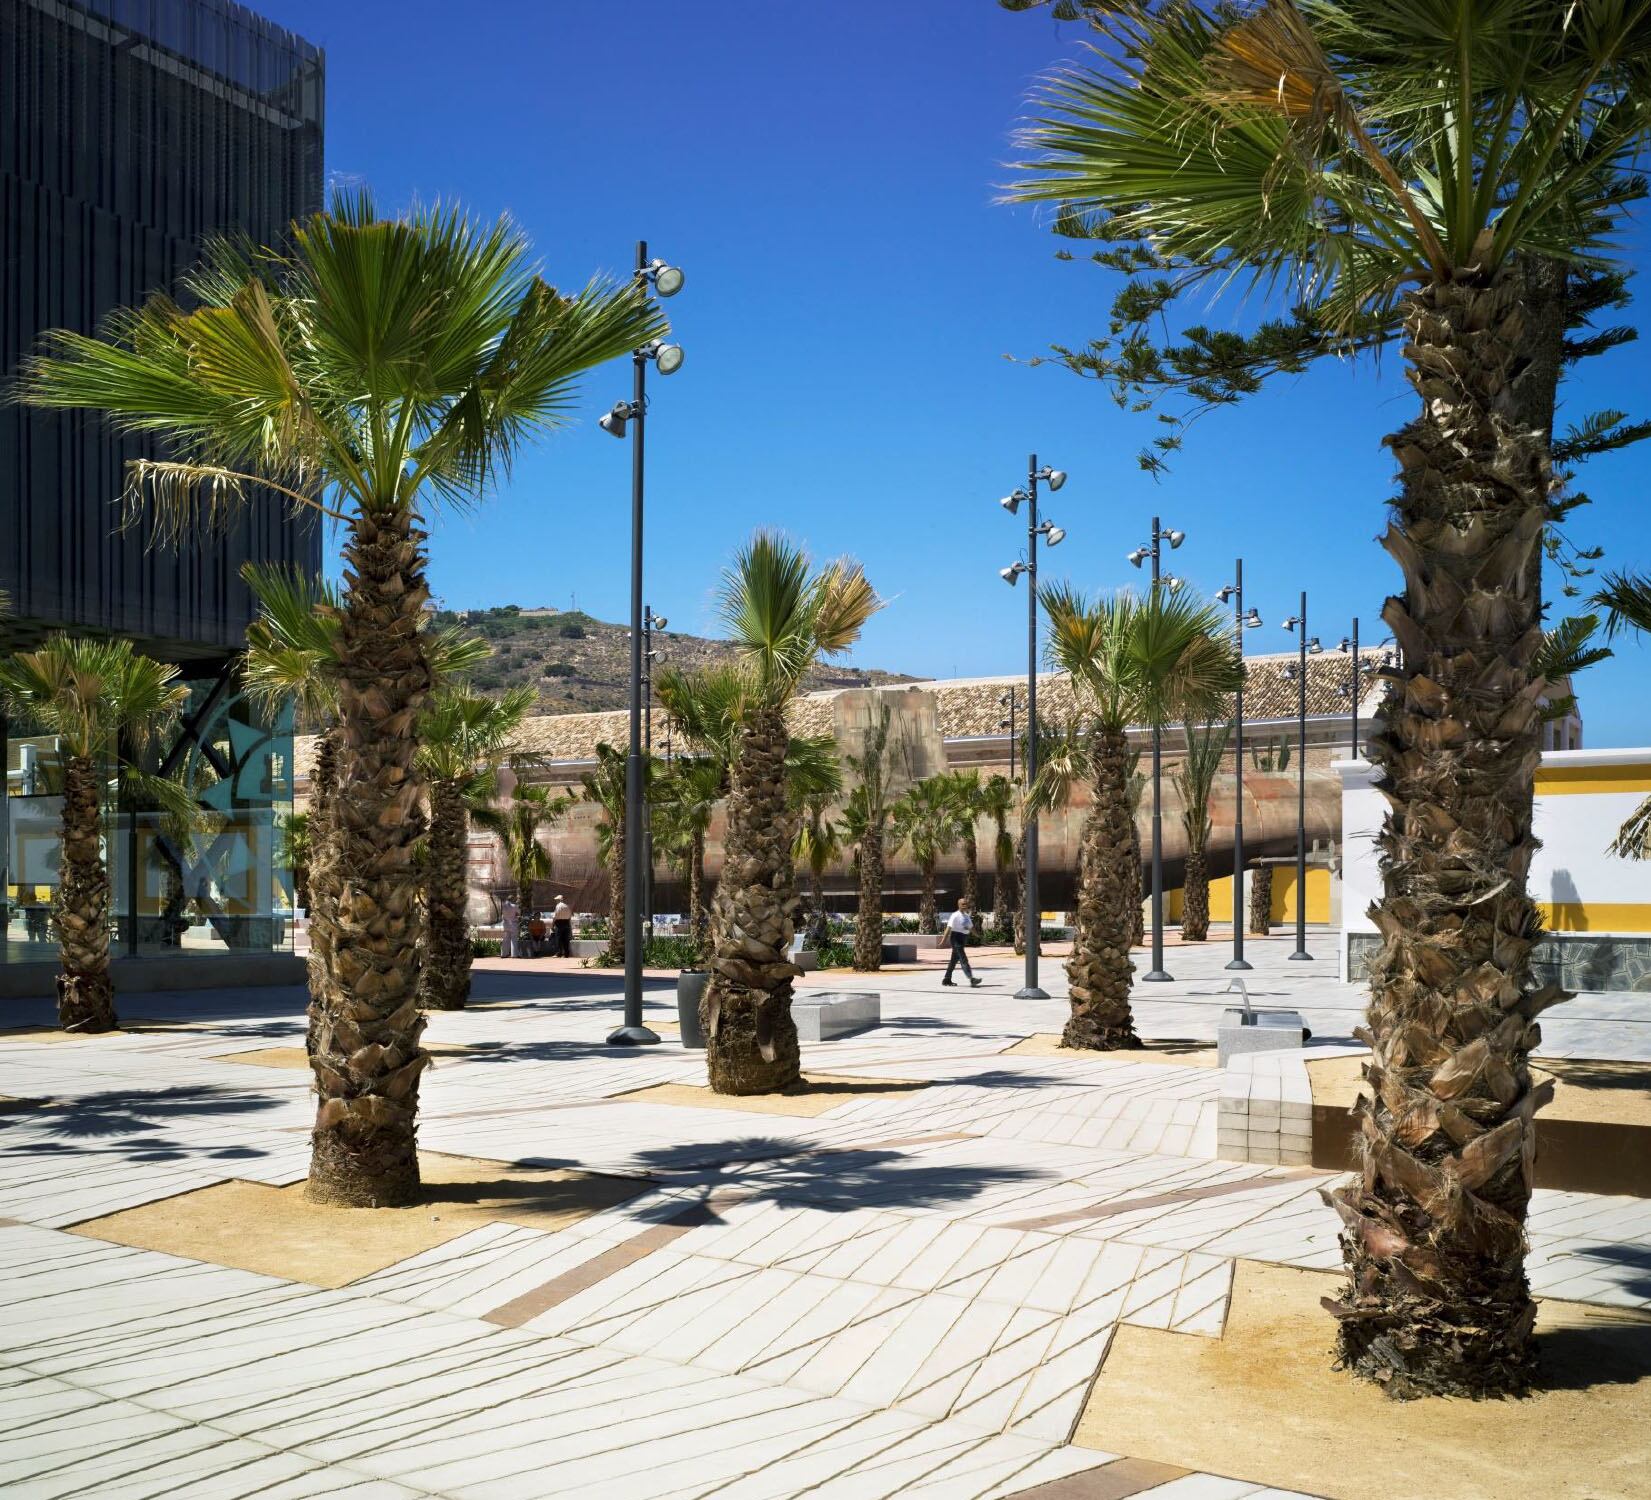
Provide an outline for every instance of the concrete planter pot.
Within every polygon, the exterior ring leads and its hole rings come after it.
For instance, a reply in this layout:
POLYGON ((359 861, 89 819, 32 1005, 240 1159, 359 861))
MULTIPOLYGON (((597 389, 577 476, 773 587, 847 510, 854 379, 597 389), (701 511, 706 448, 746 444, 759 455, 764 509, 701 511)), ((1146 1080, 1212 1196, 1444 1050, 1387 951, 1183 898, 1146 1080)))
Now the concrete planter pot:
POLYGON ((705 1041, 700 1020, 700 1002, 710 977, 707 970, 681 970, 677 983, 677 999, 681 1042, 685 1048, 704 1049, 705 1041))

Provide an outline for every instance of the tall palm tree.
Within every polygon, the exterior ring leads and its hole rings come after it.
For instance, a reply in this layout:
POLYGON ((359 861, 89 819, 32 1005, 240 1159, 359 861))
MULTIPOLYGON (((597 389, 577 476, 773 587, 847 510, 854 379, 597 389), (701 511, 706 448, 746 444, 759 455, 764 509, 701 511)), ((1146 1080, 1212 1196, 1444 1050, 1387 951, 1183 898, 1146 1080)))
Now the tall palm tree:
POLYGON ((1008 830, 1008 818, 1015 805, 1015 793, 1009 779, 1001 774, 993 774, 982 785, 979 813, 993 824, 994 902, 994 926, 1000 933, 1011 929, 1019 899, 1013 879, 1014 841, 1008 830))
POLYGON ((793 862, 809 870, 810 892, 807 932, 815 948, 822 947, 829 934, 824 888, 824 875, 827 868, 841 858, 846 847, 841 823, 830 815, 831 800, 828 796, 816 795, 804 799, 802 819, 793 843, 793 862))
POLYGON ((1651 21, 1643 4, 1460 3, 1456 0, 1269 0, 1265 6, 1138 8, 1102 22, 1116 44, 1051 88, 1049 116, 1030 131, 1036 160, 1021 196, 1059 199, 1219 280, 1283 281, 1317 320, 1355 344, 1362 332, 1403 327, 1403 357, 1421 409, 1392 440, 1400 487, 1384 544, 1404 574, 1404 591, 1383 610, 1402 657, 1369 749, 1391 808, 1381 834, 1383 895, 1372 913, 1384 942, 1371 967, 1372 1099, 1360 1108, 1367 1169, 1336 1194, 1350 1283, 1337 1306, 1342 1362, 1397 1394, 1501 1394, 1525 1388, 1536 1358, 1523 1241, 1537 1103, 1528 1063, 1536 1016, 1564 992, 1533 981, 1529 955, 1542 930, 1526 884, 1540 721, 1541 538, 1557 507, 1550 446, 1568 270, 1609 267, 1622 214, 1644 189, 1638 172, 1651 126, 1651 21))
POLYGON ((62 763, 62 797, 60 879, 56 916, 62 971, 57 980, 59 1025, 66 1031, 103 1032, 117 1027, 109 953, 109 878, 102 847, 102 810, 110 781, 119 769, 128 783, 142 778, 145 796, 163 807, 192 808, 187 790, 161 777, 145 776, 130 755, 166 733, 177 720, 189 694, 175 667, 135 654, 130 642, 54 635, 38 650, 0 659, 0 702, 58 740, 62 763))
MULTIPOLYGON (((554 793, 549 786, 518 781, 507 806, 471 804, 467 811, 471 824, 495 835, 500 840, 510 887, 521 904, 530 901, 535 883, 548 879, 554 871, 550 852, 538 837, 541 831, 557 823, 572 805, 572 798, 554 793)), ((517 766, 518 777, 524 767, 517 766)))
POLYGON ((884 877, 884 841, 894 800, 890 790, 894 768, 891 762, 899 747, 890 745, 892 714, 888 704, 880 700, 875 718, 866 730, 860 754, 845 756, 845 762, 856 779, 843 810, 844 840, 855 852, 858 893, 853 946, 853 966, 856 971, 871 972, 880 969, 882 945, 882 896, 884 877))
MULTIPOLYGON (((1093 780, 1093 737, 1089 726, 1077 715, 1061 721, 1051 718, 1040 719, 1036 735, 1037 774, 1027 781, 1021 803, 1022 828, 1017 849, 1017 865, 1024 892, 1026 830, 1045 815, 1068 807, 1075 787, 1093 780)), ((1025 953, 1026 925, 1031 915, 1023 910, 1018 913, 1015 951, 1025 953)), ((1079 884, 1081 884, 1084 849, 1080 846, 1079 884)), ((1036 914, 1041 934, 1041 911, 1036 914)))
MULTIPOLYGON (((1249 871, 1248 930, 1252 935, 1267 936, 1271 933, 1273 888, 1275 865, 1262 862, 1249 871)), ((1288 737, 1281 736, 1251 748, 1252 763, 1258 772, 1282 774, 1288 770, 1292 753, 1292 744, 1288 737)))
POLYGON ((956 771, 947 774, 947 785, 956 818, 958 841, 963 855, 963 873, 961 898, 971 915, 978 917, 979 909, 977 823, 984 814, 984 787, 978 771, 956 771))
POLYGON ((850 648, 879 603, 858 565, 844 561, 813 570, 806 554, 771 532, 757 532, 724 575, 720 611, 728 635, 739 650, 744 689, 731 769, 723 869, 716 895, 716 948, 702 1005, 711 1086, 721 1093, 748 1094, 783 1090, 801 1079, 797 1034, 790 1012, 791 983, 796 971, 788 954, 798 902, 791 851, 798 815, 784 766, 791 740, 785 713, 803 678, 820 659, 850 648))
POLYGON ((896 846, 908 850, 918 867, 920 880, 918 932, 931 935, 937 931, 934 879, 937 860, 956 846, 959 836, 959 814, 953 787, 948 776, 943 773, 912 784, 892 806, 891 835, 896 846))
POLYGON ((496 700, 451 683, 436 689, 420 721, 420 747, 415 765, 428 790, 429 820, 425 864, 426 946, 421 981, 421 1002, 426 1009, 461 1010, 469 999, 472 956, 468 915, 468 844, 472 808, 490 806, 497 789, 497 775, 511 736, 538 702, 535 688, 513 688, 496 700))
MULTIPOLYGON (((595 765, 580 776, 584 800, 596 804, 603 816, 597 831, 598 856, 607 868, 609 888, 609 935, 604 961, 608 965, 623 965, 625 949, 626 901, 627 777, 625 753, 604 742, 595 747, 595 765)), ((649 795, 652 783, 653 762, 646 756, 643 761, 644 796, 649 795)))
POLYGON ((179 531, 263 496, 336 520, 342 528, 345 587, 338 618, 340 740, 336 798, 339 875, 335 949, 321 1002, 312 1065, 319 1097, 308 1186, 312 1200, 350 1206, 406 1205, 419 1195, 416 1131, 419 1076, 429 1060, 420 1043, 419 783, 414 771, 418 721, 432 684, 420 622, 427 599, 425 518, 435 507, 480 499, 531 437, 567 421, 578 374, 649 340, 665 326, 638 283, 594 285, 567 297, 536 274, 525 239, 506 221, 485 227, 444 206, 385 220, 361 191, 295 226, 286 252, 216 245, 186 283, 189 308, 163 295, 113 318, 100 338, 58 331, 23 368, 22 399, 40 407, 102 409, 121 431, 151 433, 170 443, 175 458, 134 460, 128 468, 127 504, 156 511, 161 529, 179 531))
POLYGON ((1138 891, 1138 859, 1124 853, 1133 849, 1127 780, 1130 763, 1127 728, 1208 715, 1237 684, 1239 665, 1219 612, 1188 594, 1153 588, 1144 600, 1127 591, 1092 602, 1067 585, 1056 585, 1041 591, 1050 626, 1049 659, 1071 678, 1085 724, 1082 761, 1093 779, 1092 804, 1084 823, 1079 863, 1078 925, 1068 971, 1071 1013, 1062 1038, 1066 1046, 1106 1049, 1138 1047, 1129 1002, 1133 965, 1128 955, 1138 891))
POLYGON ((291 870, 293 878, 295 905, 308 912, 311 896, 309 883, 310 863, 313 852, 311 815, 308 810, 276 815, 275 823, 277 863, 291 870))
POLYGON ((694 940, 704 952, 710 943, 710 921, 706 895, 705 858, 707 836, 714 813, 727 791, 727 766, 715 755, 690 755, 677 758, 657 783, 654 812, 666 825, 672 838, 681 837, 688 875, 690 928, 694 940))
MULTIPOLYGON (((317 727, 310 774, 310 797, 306 818, 308 963, 311 997, 307 1043, 311 1057, 326 1016, 325 999, 333 982, 334 922, 340 885, 340 834, 336 794, 342 728, 339 713, 341 600, 333 585, 299 568, 248 562, 240 570, 258 605, 258 613, 248 628, 242 675, 245 696, 270 717, 291 704, 301 720, 317 727)), ((441 684, 468 672, 492 654, 488 642, 447 625, 423 636, 432 684, 441 684)))
POLYGON ((1207 724, 1199 728, 1189 721, 1185 726, 1186 754, 1173 776, 1182 798, 1182 818, 1186 836, 1181 933, 1184 942, 1201 942, 1207 940, 1209 923, 1209 882, 1206 858, 1211 829, 1210 808, 1213 785, 1222 767, 1230 730, 1229 723, 1207 724))

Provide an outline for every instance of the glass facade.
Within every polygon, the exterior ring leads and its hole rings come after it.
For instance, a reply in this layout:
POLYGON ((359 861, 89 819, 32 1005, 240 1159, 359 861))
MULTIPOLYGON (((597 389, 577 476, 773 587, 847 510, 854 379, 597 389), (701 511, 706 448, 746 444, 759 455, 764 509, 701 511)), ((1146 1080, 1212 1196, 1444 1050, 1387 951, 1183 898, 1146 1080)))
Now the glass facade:
MULTIPOLYGON (((280 829, 292 810, 292 725, 290 709, 271 718, 256 711, 236 690, 232 676, 192 679, 182 729, 164 742, 145 747, 138 764, 181 780, 193 793, 197 807, 191 817, 145 805, 110 767, 104 818, 104 850, 111 881, 110 927, 112 956, 186 956, 215 953, 292 951, 293 887, 282 857, 280 829)), ((52 961, 57 955, 51 916, 56 898, 62 804, 58 742, 14 723, 0 727, 6 777, 0 824, 4 944, 0 944, 0 962, 52 961)))

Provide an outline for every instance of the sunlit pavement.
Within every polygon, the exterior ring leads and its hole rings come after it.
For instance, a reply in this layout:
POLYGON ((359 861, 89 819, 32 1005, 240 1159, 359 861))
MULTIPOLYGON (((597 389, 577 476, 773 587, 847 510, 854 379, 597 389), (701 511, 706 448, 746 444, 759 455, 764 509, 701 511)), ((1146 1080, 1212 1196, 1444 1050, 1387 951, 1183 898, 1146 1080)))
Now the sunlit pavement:
MULTIPOLYGON (((492 1162, 562 1166, 634 1180, 637 1195, 558 1229, 489 1222, 335 1289, 69 1232, 76 1225, 233 1181, 282 1186, 305 1174, 311 1109, 306 1072, 234 1061, 234 1055, 303 1046, 299 991, 129 996, 127 1023, 185 1023, 63 1043, 1 1037, 0 1172, 0 1359, 5 1369, 0 1488, 7 1496, 477 1496, 999 1496, 1096 1473, 1095 1494, 1222 1500, 1283 1494, 1252 1483, 1137 1463, 1068 1442, 1115 1330, 1126 1324, 1219 1338, 1238 1260, 1327 1269, 1339 1264, 1334 1217, 1318 1198, 1327 1175, 1215 1159, 1219 1070, 1175 1061, 1009 1051, 1066 1019, 1059 959, 1041 967, 1049 1001, 1016 1000, 1022 961, 1006 951, 979 950, 980 989, 940 987, 937 954, 901 973, 808 975, 798 988, 874 989, 883 997, 881 1027, 805 1050, 805 1069, 856 1082, 825 1110, 796 1115, 712 1106, 667 1085, 703 1085, 704 1057, 679 1046, 670 976, 649 983, 646 1012, 665 1040, 635 1051, 604 1044, 621 1008, 618 974, 538 961, 479 966, 473 1010, 432 1016, 428 1039, 472 1051, 443 1055, 423 1083, 421 1149, 492 1162)), ((1651 1200, 1538 1192, 1530 1227, 1537 1294, 1582 1256, 1600 1273, 1563 1296, 1613 1307, 1651 1307, 1651 1200)), ((1346 1040, 1363 996, 1336 981, 1329 933, 1312 964, 1288 964, 1289 940, 1251 941, 1250 998, 1301 1009, 1318 1040, 1346 1040)), ((1228 1003, 1225 943, 1170 949, 1171 984, 1135 987, 1143 1035, 1207 1042, 1228 1003)), ((1651 1057, 1647 1006, 1631 997, 1583 996, 1543 1018, 1550 1047, 1583 1056, 1651 1057)), ((14 1025, 44 1018, 13 1005, 14 1025)))

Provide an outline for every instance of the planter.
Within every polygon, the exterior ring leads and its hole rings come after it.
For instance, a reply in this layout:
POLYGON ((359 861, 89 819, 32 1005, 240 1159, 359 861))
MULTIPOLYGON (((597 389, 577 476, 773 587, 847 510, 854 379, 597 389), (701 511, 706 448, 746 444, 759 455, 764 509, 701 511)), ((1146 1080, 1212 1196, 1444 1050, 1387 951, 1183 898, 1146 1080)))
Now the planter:
POLYGON ((677 1000, 679 1016, 680 1039, 684 1048, 703 1049, 705 1044, 700 1018, 700 1002, 709 980, 708 970, 681 970, 677 983, 677 1000))

